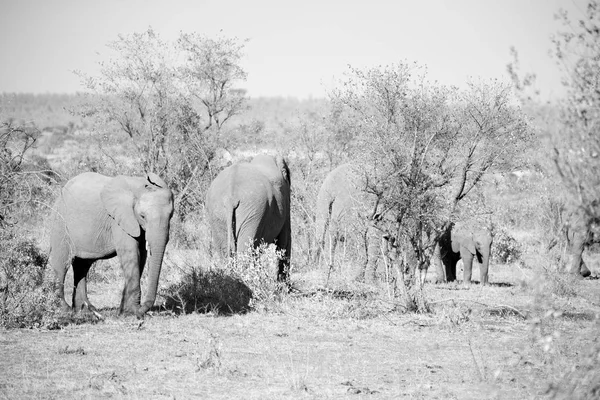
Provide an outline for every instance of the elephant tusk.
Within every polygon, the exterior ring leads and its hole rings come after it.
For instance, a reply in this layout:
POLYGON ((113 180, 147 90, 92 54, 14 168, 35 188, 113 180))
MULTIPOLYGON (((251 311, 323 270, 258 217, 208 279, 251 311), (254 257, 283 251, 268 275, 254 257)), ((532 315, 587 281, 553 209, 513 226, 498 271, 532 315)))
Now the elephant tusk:
POLYGON ((149 256, 153 255, 152 254, 151 249, 151 247, 148 241, 146 241, 145 246, 149 256))

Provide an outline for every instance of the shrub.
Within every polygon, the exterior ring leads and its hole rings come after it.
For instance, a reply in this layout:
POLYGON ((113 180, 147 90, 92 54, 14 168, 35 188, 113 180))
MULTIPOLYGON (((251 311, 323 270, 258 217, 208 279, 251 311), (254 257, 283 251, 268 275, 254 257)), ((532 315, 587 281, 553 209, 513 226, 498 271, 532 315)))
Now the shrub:
POLYGON ((45 315, 52 310, 57 309, 53 292, 52 280, 47 271, 47 257, 32 240, 4 231, 0 231, 0 247, 3 256, 0 260, 0 325, 9 328, 20 328, 33 327, 42 325, 45 315))
POLYGON ((176 312, 190 313, 195 312, 213 312, 219 314, 226 314, 243 313, 253 309, 271 309, 281 298, 284 284, 277 281, 277 265, 283 255, 272 246, 262 245, 255 249, 250 249, 246 252, 228 260, 222 268, 214 266, 207 271, 198 266, 193 266, 183 273, 183 277, 180 282, 170 285, 161 295, 166 298, 165 307, 176 312))
POLYGON ((166 297, 165 307, 178 313, 211 312, 218 314, 226 314, 243 313, 249 310, 249 305, 252 292, 240 279, 229 274, 224 270, 217 270, 204 271, 200 268, 194 266, 189 272, 185 273, 181 282, 169 286, 161 296, 166 297))
POLYGON ((233 275, 238 277, 250 288, 252 295, 252 307, 256 309, 270 309, 282 299, 282 295, 285 291, 285 284, 281 282, 277 281, 277 270, 279 262, 283 256, 283 252, 276 250, 276 246, 263 244, 255 248, 250 248, 245 252, 230 260, 226 268, 230 270, 233 275))
POLYGON ((495 261, 505 264, 511 263, 519 260, 522 254, 521 244, 515 239, 509 233, 502 229, 495 231, 494 234, 494 239, 492 247, 492 256, 495 261))

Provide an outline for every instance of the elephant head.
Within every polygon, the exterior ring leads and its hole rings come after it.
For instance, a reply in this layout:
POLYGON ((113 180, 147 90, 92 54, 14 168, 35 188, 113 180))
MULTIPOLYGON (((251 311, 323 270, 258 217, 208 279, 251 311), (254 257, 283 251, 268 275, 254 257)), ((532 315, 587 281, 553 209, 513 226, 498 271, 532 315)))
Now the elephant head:
MULTIPOLYGON (((170 221, 173 213, 173 196, 171 191, 163 180, 155 174, 149 173, 144 181, 136 180, 123 176, 114 177, 101 191, 101 198, 103 205, 107 212, 127 234, 145 244, 149 261, 149 285, 145 299, 136 313, 139 317, 151 308, 155 301, 162 262, 166 245, 168 241, 170 221)), ((130 294, 138 298, 124 298, 129 295, 123 292, 122 308, 136 308, 141 296, 139 292, 130 294)), ((142 258, 139 265, 140 273, 144 266, 142 258)))

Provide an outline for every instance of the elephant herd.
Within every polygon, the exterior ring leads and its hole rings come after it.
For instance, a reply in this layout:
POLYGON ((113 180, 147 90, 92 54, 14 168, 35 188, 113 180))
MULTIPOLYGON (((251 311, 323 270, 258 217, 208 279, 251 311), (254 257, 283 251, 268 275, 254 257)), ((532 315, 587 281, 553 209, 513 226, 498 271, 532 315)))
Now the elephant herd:
MULTIPOLYGON (((64 310, 72 309, 64 299, 64 279, 69 266, 73 267, 74 288, 72 298, 72 306, 76 311, 85 308, 95 312, 87 296, 87 275, 92 264, 97 260, 118 257, 124 273, 125 281, 120 308, 120 314, 133 314, 140 318, 154 305, 164 252, 169 238, 170 222, 174 207, 173 193, 161 178, 151 172, 144 178, 123 176, 109 177, 96 173, 87 172, 74 177, 65 184, 54 206, 51 226, 49 259, 55 274, 57 294, 64 310), (148 288, 143 303, 141 297, 140 279, 147 260, 149 264, 148 288)), ((285 254, 279 266, 279 279, 286 281, 291 250, 290 201, 290 174, 286 161, 281 157, 258 155, 250 163, 238 163, 223 170, 211 184, 206 195, 206 210, 214 245, 222 255, 234 254, 260 242, 274 243, 285 254)))
MULTIPOLYGON (((359 246, 363 247, 363 264, 357 277, 360 280, 373 281, 376 274, 376 262, 381 252, 381 242, 386 239, 386 234, 379 229, 375 221, 381 219, 383 213, 377 196, 368 190, 367 184, 368 178, 354 164, 348 163, 339 166, 329 173, 319 191, 317 199, 316 220, 317 239, 319 243, 318 253, 325 247, 327 233, 329 233, 329 264, 330 268, 334 265, 336 246, 351 232, 358 240, 359 246)), ((437 282, 448 282, 456 280, 456 267, 459 260, 463 259, 464 282, 470 284, 474 257, 480 264, 480 277, 482 284, 488 284, 488 269, 492 243, 492 233, 486 228, 456 228, 452 226, 442 234, 434 252, 433 263, 435 264, 437 275, 437 282)))
MULTIPOLYGON (((169 239, 170 222, 174 208, 173 193, 161 178, 151 172, 144 178, 123 176, 109 177, 88 171, 75 177, 66 183, 56 201, 52 213, 49 260, 55 273, 57 295, 64 310, 71 310, 64 297, 64 283, 67 270, 72 265, 74 284, 71 307, 76 310, 87 308, 95 312, 87 296, 87 275, 93 262, 118 256, 124 275, 125 281, 119 313, 142 317, 154 305, 165 248, 169 239), (142 302, 140 280, 147 261, 149 266, 147 295, 142 302)), ((280 156, 257 155, 252 161, 238 163, 225 168, 212 182, 206 194, 205 208, 213 245, 222 256, 230 256, 263 242, 274 243, 283 256, 278 267, 277 279, 287 282, 292 247, 290 205, 291 179, 287 161, 280 156)), ((336 246, 350 230, 359 237, 366 254, 359 278, 373 278, 381 235, 373 221, 382 217, 377 198, 365 191, 366 179, 350 164, 344 164, 333 170, 324 181, 318 195, 316 215, 316 231, 319 258, 324 256, 325 238, 329 233, 330 241, 328 263, 333 266, 336 246)), ((464 268, 464 283, 470 283, 473 259, 480 261, 480 282, 487 285, 492 236, 487 229, 455 229, 452 225, 441 237, 435 250, 433 262, 436 266, 438 281, 452 281, 456 279, 456 264, 462 257, 464 268)), ((582 259, 575 257, 578 264, 582 259)))

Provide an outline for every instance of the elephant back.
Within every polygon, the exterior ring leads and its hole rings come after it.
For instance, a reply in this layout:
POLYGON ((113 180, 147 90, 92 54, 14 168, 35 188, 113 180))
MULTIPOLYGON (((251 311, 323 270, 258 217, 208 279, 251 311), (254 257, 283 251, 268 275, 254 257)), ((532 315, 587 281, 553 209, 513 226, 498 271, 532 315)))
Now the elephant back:
POLYGON ((286 185, 289 187, 291 185, 290 172, 285 158, 279 155, 275 157, 264 154, 259 154, 249 163, 258 170, 274 184, 279 187, 286 185))

